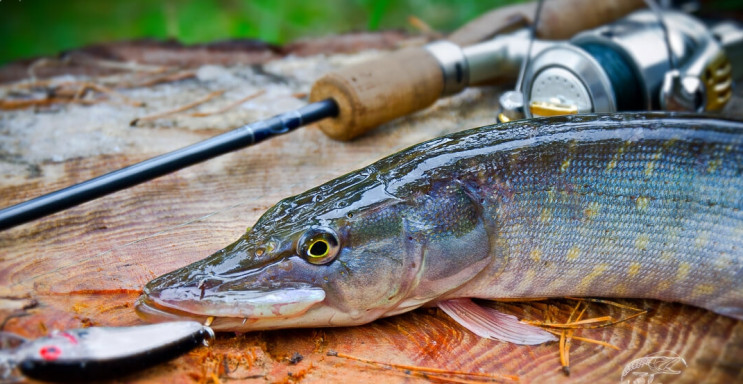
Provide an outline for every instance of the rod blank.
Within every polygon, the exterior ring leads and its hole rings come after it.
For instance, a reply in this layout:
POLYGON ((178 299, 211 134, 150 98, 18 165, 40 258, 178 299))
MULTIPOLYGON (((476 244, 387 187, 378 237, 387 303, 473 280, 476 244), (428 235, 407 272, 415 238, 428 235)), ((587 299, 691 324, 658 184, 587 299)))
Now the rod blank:
POLYGON ((4 230, 63 210, 106 195, 144 182, 206 160, 232 151, 258 143, 269 138, 289 132, 298 128, 338 114, 338 107, 332 99, 325 99, 292 111, 275 116, 265 120, 249 124, 181 149, 161 155, 98 177, 0 210, 0 230, 4 230))

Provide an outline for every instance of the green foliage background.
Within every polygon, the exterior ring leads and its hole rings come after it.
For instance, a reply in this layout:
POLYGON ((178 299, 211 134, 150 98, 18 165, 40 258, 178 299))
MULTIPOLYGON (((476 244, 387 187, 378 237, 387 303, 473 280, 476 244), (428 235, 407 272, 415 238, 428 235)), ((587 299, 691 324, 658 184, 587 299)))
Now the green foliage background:
POLYGON ((171 0, 0 0, 0 64, 16 59, 55 54, 62 51, 95 43, 144 38, 167 39, 172 38, 187 44, 238 38, 252 38, 276 44, 283 44, 297 39, 353 31, 387 29, 410 29, 407 18, 413 14, 439 31, 450 31, 487 10, 523 0, 326 0, 205 0, 201 1, 171 0))
MULTIPOLYGON (((0 65, 16 59, 56 54, 63 51, 96 43, 145 38, 174 39, 187 44, 233 39, 252 38, 275 44, 283 44, 299 39, 353 31, 387 29, 411 29, 407 19, 413 15, 423 20, 438 31, 451 31, 486 11, 500 6, 526 0, 158 0, 0 0, 0 65)), ((703 0, 704 8, 714 10, 724 15, 731 11, 740 17, 743 4, 740 0, 703 0)))

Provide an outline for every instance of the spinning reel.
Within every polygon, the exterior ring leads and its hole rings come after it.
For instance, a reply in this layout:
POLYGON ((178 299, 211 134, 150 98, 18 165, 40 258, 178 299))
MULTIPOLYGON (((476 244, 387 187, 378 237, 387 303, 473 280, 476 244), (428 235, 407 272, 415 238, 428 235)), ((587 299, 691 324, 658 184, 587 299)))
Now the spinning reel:
POLYGON ((500 122, 521 118, 597 112, 633 111, 644 110, 713 111, 722 109, 732 96, 733 79, 743 74, 743 28, 737 23, 723 22, 710 26, 687 14, 671 10, 658 11, 640 10, 612 24, 580 33, 567 42, 531 41, 531 54, 526 54, 520 87, 501 96, 500 122))

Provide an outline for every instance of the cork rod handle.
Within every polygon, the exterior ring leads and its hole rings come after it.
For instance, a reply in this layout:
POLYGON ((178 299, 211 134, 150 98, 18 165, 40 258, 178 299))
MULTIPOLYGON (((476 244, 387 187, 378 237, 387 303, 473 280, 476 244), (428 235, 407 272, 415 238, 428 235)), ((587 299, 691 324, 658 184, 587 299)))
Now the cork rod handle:
POLYGON ((334 140, 350 140, 388 121, 428 107, 440 97, 443 87, 443 73, 436 59, 427 51, 420 47, 410 47, 388 55, 329 73, 317 80, 310 92, 310 101, 314 102, 330 98, 335 100, 339 108, 338 117, 323 120, 319 124, 320 129, 334 140))

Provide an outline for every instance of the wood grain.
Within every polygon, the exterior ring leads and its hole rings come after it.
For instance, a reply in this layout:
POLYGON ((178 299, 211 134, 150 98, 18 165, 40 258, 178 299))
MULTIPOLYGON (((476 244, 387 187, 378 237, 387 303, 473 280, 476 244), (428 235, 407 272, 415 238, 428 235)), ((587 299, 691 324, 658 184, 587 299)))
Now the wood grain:
MULTIPOLYGON (((313 126, 298 131, 0 233, 0 315, 25 314, 7 319, 4 330, 35 338, 51 330, 97 325, 132 325, 141 323, 131 308, 143 285, 151 278, 200 259, 234 240, 268 208, 282 198, 295 194, 417 142, 443 134, 494 122, 498 89, 469 90, 430 109, 392 123, 348 144, 330 140, 313 126), (39 304, 23 311, 31 298, 39 304)), ((655 383, 730 383, 743 381, 743 323, 696 308, 653 301, 621 301, 650 311, 646 316, 609 328, 579 331, 575 335, 609 342, 619 347, 619 351, 575 340, 571 349, 571 377, 561 372, 556 342, 539 346, 519 346, 477 338, 436 309, 423 309, 353 328, 307 329, 220 335, 210 348, 200 348, 169 363, 126 377, 124 381, 142 383, 160 382, 413 383, 443 380, 326 355, 330 350, 382 362, 517 376, 520 382, 549 383, 619 383, 623 368, 635 359, 668 350, 684 358, 687 365, 679 375, 656 375, 655 383), (295 364, 289 360, 297 352, 303 359, 295 364)), ((278 59, 261 68, 273 77, 238 66, 224 69, 247 82, 244 94, 226 95, 214 103, 226 103, 262 88, 270 88, 269 95, 210 120, 173 116, 133 128, 125 122, 196 99, 222 86, 202 76, 176 83, 123 91, 127 97, 147 102, 148 108, 105 104, 56 106, 48 109, 0 112, 0 205, 6 206, 200 140, 255 118, 261 118, 302 103, 290 95, 307 91, 310 83, 327 70, 359 59, 357 55, 278 59), (72 116, 80 119, 60 136, 61 123, 72 116), (78 155, 62 149, 73 147, 78 155)), ((562 300, 542 302, 491 304, 516 315, 538 320, 553 312, 566 319, 574 302, 562 300)), ((633 312, 593 303, 586 316, 627 316, 633 312)))

